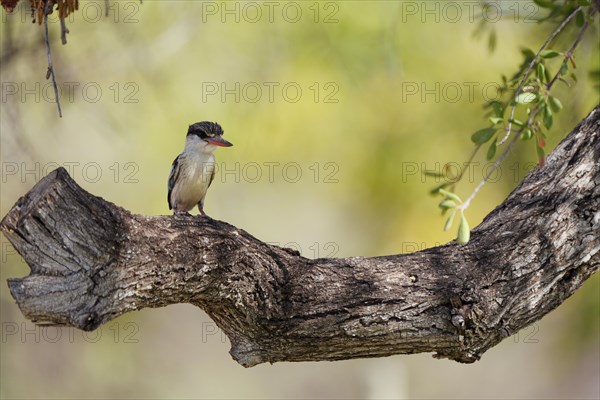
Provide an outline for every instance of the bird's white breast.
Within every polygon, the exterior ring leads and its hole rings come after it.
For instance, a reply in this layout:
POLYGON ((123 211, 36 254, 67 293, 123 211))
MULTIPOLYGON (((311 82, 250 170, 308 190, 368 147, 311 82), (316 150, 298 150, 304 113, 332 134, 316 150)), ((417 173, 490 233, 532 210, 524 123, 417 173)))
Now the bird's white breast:
POLYGON ((203 199, 211 182, 211 177, 215 168, 215 159, 213 154, 193 152, 183 152, 179 164, 179 173, 172 195, 173 203, 178 210, 189 211, 203 199))

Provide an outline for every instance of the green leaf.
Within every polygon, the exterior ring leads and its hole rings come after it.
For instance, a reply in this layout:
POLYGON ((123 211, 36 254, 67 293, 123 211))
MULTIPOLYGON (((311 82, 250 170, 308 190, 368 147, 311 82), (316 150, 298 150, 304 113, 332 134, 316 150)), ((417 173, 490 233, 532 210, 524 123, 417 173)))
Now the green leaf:
POLYGON ((497 40, 496 32, 493 28, 490 32, 489 38, 488 41, 488 49, 490 52, 494 52, 495 48, 496 48, 497 40))
POLYGON ((538 96, 534 93, 520 93, 519 95, 515 97, 515 102, 519 104, 528 104, 536 101, 538 96))
POLYGON ((527 128, 524 128, 523 132, 521 133, 521 137, 519 137, 523 140, 527 140, 531 139, 533 134, 532 133, 531 129, 527 128))
POLYGON ((545 75, 546 79, 545 80, 546 82, 550 82, 552 78, 552 75, 549 69, 549 68, 546 67, 545 70, 545 75))
POLYGON ((522 47, 521 52, 526 58, 530 59, 534 58, 536 53, 532 50, 528 48, 523 48, 522 47))
POLYGON ((504 106, 505 107, 503 103, 497 100, 491 100, 486 103, 484 107, 487 108, 491 108, 492 112, 493 111, 492 115, 496 117, 503 117, 504 112, 505 110, 504 106))
POLYGON ((485 21, 482 19, 478 24, 474 30, 472 34, 472 36, 475 38, 480 38, 485 29, 486 25, 485 21))
POLYGON ((567 61, 563 62, 560 68, 559 72, 561 76, 563 76, 567 74, 569 70, 569 67, 567 61))
POLYGON ((553 58, 559 56, 560 54, 559 52, 552 50, 544 50, 540 52, 540 56, 543 58, 553 58))
POLYGON ((439 204, 439 207, 443 209, 447 209, 456 208, 457 204, 455 201, 448 199, 444 200, 439 204))
POLYGON ((571 84, 566 80, 561 77, 558 78, 558 79, 561 83, 565 84, 568 88, 571 88, 571 84))
POLYGON ((559 99, 553 96, 549 96, 548 100, 551 108, 553 112, 558 112, 563 108, 562 104, 559 99))
POLYGON ((446 231, 452 226, 453 221, 456 214, 456 210, 453 210, 446 221, 445 225, 443 230, 446 231))
POLYGON ((470 239, 470 231, 468 223, 466 218, 463 213, 462 215, 461 213, 461 220, 458 231, 457 238, 457 242, 460 244, 467 244, 470 239))
POLYGON ((503 118, 499 117, 490 117, 489 120, 491 123, 495 125, 502 122, 503 120, 503 118))
POLYGON ((521 127, 525 126, 523 125, 525 124, 521 121, 516 119, 511 119, 513 120, 508 121, 515 125, 521 127))
POLYGON ((584 25, 585 21, 585 17, 582 11, 580 10, 576 15, 575 19, 577 27, 581 27, 584 25))
POLYGON ((544 109, 543 123, 546 128, 546 129, 550 129, 552 127, 553 123, 553 115, 551 109, 547 104, 544 109))
POLYGON ((445 177, 445 175, 443 173, 431 170, 427 170, 424 172, 425 176, 440 178, 441 177, 445 177))
POLYGON ((462 203, 462 201, 459 196, 451 192, 449 192, 443 189, 439 189, 438 192, 447 197, 457 202, 458 203, 462 203))
POLYGON ((570 76, 575 83, 577 83, 577 77, 575 73, 571 73, 570 76))
POLYGON ((435 195, 439 194, 442 189, 450 185, 452 183, 450 182, 445 182, 437 186, 430 190, 430 195, 435 195))
POLYGON ((499 102, 498 101, 494 101, 492 104, 492 109, 494 110, 494 114, 499 117, 502 117, 504 113, 504 109, 503 105, 499 102))
POLYGON ((497 138, 494 138, 488 149, 486 156, 486 159, 489 160, 493 159, 496 153, 497 143, 497 138))
POLYGON ((497 130, 497 128, 491 127, 487 128, 486 128, 479 130, 472 134, 471 139, 475 144, 483 144, 490 140, 493 137, 497 130))
POLYGON ((537 63, 537 76, 540 81, 544 83, 546 80, 545 71, 545 67, 543 64, 539 63, 538 65, 537 63))

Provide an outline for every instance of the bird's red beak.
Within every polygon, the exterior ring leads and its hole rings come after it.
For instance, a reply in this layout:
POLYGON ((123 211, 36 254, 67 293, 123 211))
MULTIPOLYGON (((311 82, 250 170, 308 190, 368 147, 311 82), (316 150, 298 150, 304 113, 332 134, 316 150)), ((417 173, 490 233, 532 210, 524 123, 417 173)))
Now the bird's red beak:
POLYGON ((216 146, 225 147, 230 147, 234 145, 221 137, 223 136, 215 136, 213 137, 205 139, 208 143, 216 146))

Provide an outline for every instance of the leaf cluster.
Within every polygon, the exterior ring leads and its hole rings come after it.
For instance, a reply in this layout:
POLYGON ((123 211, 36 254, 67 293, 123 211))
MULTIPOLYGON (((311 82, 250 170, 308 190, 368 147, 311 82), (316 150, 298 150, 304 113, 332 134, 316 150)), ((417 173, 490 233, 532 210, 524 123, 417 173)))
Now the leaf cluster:
MULTIPOLYGON (((550 12, 540 22, 561 20, 559 25, 537 53, 527 47, 521 50, 523 60, 515 73, 509 78, 505 75, 501 76, 501 83, 498 90, 499 97, 486 103, 483 108, 487 110, 488 124, 471 134, 471 140, 476 147, 467 164, 471 163, 476 153, 485 146, 487 160, 495 160, 494 167, 464 203, 454 191, 456 185, 462 178, 462 174, 455 177, 449 177, 445 169, 440 173, 429 171, 426 175, 446 179, 443 183, 432 190, 431 194, 444 196, 439 205, 443 214, 451 210, 443 230, 447 230, 452 226, 456 212, 460 212, 461 220, 457 234, 457 242, 466 243, 469 239, 469 234, 464 231, 468 226, 464 213, 473 198, 503 160, 517 139, 524 141, 533 141, 539 164, 543 166, 545 162, 545 154, 546 138, 554 123, 554 116, 563 109, 562 101, 551 92, 555 83, 560 81, 569 88, 578 82, 575 71, 577 67, 573 52, 588 27, 593 20, 596 10, 589 0, 567 1, 536 0, 535 3, 550 12), (563 51, 547 48, 547 45, 564 32, 564 27, 573 20, 580 31, 569 50, 563 51), (501 154, 497 156, 498 148, 506 143, 511 138, 501 154), (525 116, 520 120, 516 115, 525 116)), ((490 51, 495 47, 496 40, 495 35, 490 38, 490 51)), ((600 78, 600 71, 593 72, 600 78)), ((476 31, 481 30, 479 26, 476 31)))

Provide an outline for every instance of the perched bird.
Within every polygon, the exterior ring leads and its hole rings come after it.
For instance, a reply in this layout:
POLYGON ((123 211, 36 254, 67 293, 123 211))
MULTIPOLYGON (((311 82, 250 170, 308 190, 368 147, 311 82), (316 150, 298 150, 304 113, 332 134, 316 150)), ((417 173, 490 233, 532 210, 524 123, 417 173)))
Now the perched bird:
POLYGON ((187 214, 193 207, 197 205, 201 215, 206 215, 203 209, 204 201, 207 191, 214 178, 215 172, 215 158, 213 152, 219 147, 229 147, 233 144, 222 138, 223 130, 219 124, 215 122, 203 121, 189 126, 184 150, 173 162, 168 181, 168 199, 169 209, 173 210, 175 214, 187 214))

